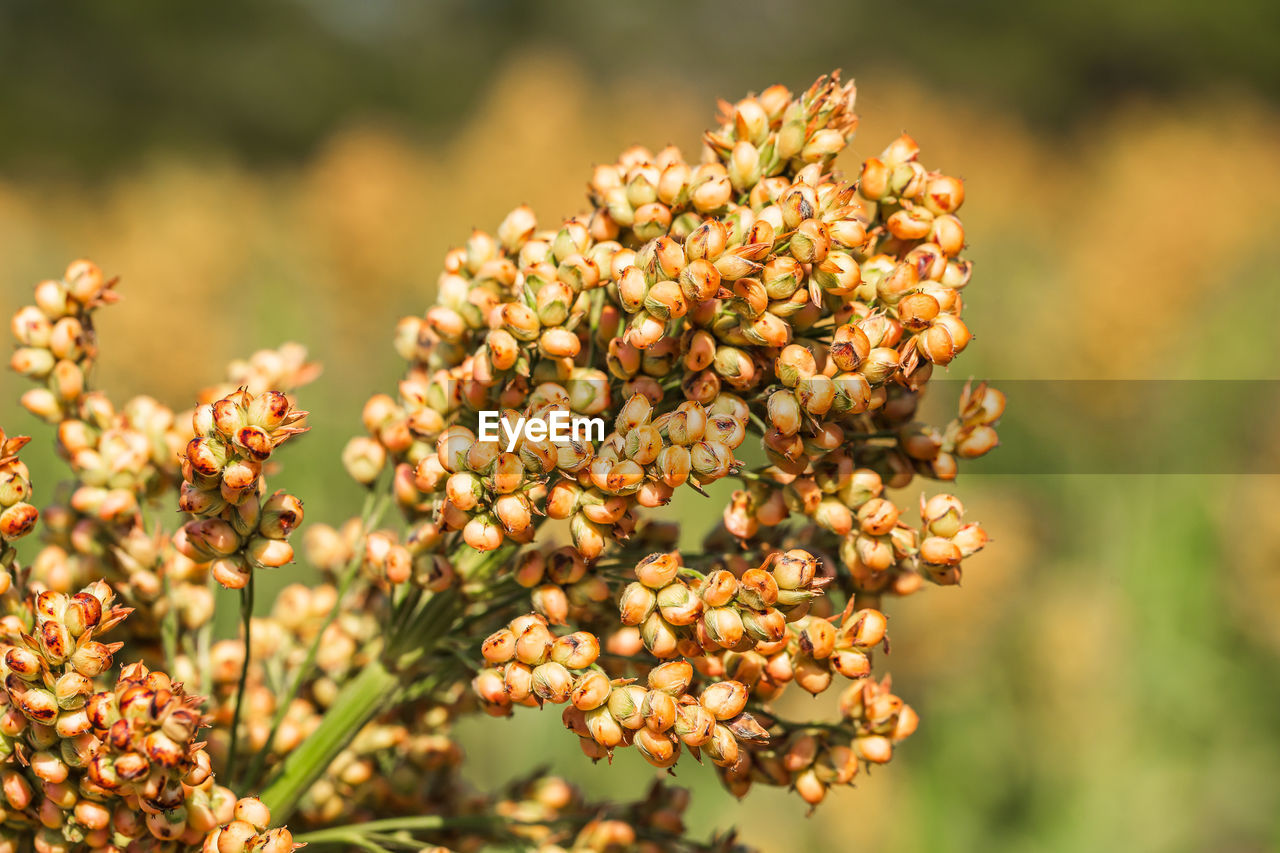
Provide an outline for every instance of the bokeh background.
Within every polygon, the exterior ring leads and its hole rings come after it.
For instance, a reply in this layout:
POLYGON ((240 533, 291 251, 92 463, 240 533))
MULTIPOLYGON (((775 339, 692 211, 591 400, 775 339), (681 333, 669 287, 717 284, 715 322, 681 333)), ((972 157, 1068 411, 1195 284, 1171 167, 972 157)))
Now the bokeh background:
MULTIPOLYGON (((1002 450, 964 472, 955 489, 996 538, 955 589, 936 589, 895 604, 889 670, 924 722, 891 764, 832 797, 808 820, 796 798, 761 789, 740 804, 719 789, 710 770, 681 766, 679 781, 695 787, 694 831, 735 826, 763 849, 1260 851, 1280 849, 1280 379, 1280 5, 1259 0, 1146 0, 1021 4, 1009 0, 696 4, 655 0, 642 4, 284 0, 279 2, 42 4, 17 0, 0 5, 0 310, 11 314, 36 282, 84 255, 122 277, 123 304, 103 314, 98 382, 119 398, 144 391, 180 408, 233 357, 287 340, 302 340, 327 369, 302 396, 315 430, 291 452, 284 483, 306 498, 310 519, 340 520, 354 505, 337 457, 369 392, 392 388, 399 368, 389 342, 395 320, 429 305, 442 252, 525 201, 548 223, 583 209, 587 170, 632 142, 695 148, 716 102, 780 81, 797 90, 835 66, 859 81, 862 128, 841 164, 850 172, 905 128, 921 142, 926 163, 967 179, 965 220, 977 269, 965 316, 979 337, 949 375, 1014 381, 1002 450)), ((464 726, 472 779, 485 786, 543 763, 600 793, 638 796, 652 771, 630 755, 612 768, 583 761, 553 713, 464 726)), ((45 433, 15 404, 23 383, 0 375, 2 424, 40 436, 30 455, 40 490, 60 476, 45 433)), ((688 501, 679 514, 709 524, 715 509, 688 501)))

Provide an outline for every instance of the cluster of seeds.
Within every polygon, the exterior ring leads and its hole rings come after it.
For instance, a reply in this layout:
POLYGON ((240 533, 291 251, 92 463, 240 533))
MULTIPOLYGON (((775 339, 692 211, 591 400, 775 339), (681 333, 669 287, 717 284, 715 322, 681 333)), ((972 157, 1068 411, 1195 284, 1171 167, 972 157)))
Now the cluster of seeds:
POLYGON ((696 670, 686 661, 672 661, 650 668, 644 688, 628 679, 614 680, 605 698, 593 708, 582 707, 602 697, 594 696, 591 702, 574 704, 562 714, 566 727, 578 735, 583 753, 594 760, 610 756, 616 747, 634 745, 649 763, 659 767, 670 767, 678 760, 682 744, 697 758, 704 753, 712 762, 726 767, 735 763, 746 745, 767 741, 768 733, 746 709, 748 689, 736 681, 721 681, 706 685, 697 696, 688 692, 696 670))
MULTIPOLYGON (((180 482, 180 458, 191 433, 184 418, 148 396, 134 397, 118 408, 103 392, 91 389, 88 382, 98 354, 94 318, 96 309, 116 301, 115 283, 89 261, 75 261, 60 280, 43 281, 35 288, 35 304, 19 309, 11 326, 17 345, 10 365, 40 385, 23 396, 24 407, 57 427, 57 451, 70 465, 75 481, 60 503, 46 508, 46 544, 31 563, 36 587, 68 592, 96 578, 107 578, 137 613, 124 629, 131 650, 154 660, 159 653, 161 625, 167 612, 179 608, 184 632, 195 632, 212 614, 212 597, 204 587, 209 565, 205 559, 194 562, 172 550, 167 537, 147 532, 142 513, 147 504, 180 482)), ((255 394, 272 387, 291 389, 316 377, 319 367, 306 361, 306 350, 295 343, 274 350, 263 350, 229 367, 229 381, 202 392, 200 398, 210 403, 246 385, 255 394)))
MULTIPOLYGON (((443 479, 444 500, 440 502, 440 517, 446 529, 461 530, 466 543, 480 551, 495 550, 507 537, 516 542, 529 542, 534 534, 535 494, 544 490, 543 483, 559 462, 554 446, 548 440, 536 441, 523 436, 515 450, 507 451, 499 441, 479 441, 469 428, 454 426, 439 435, 434 465, 429 459, 418 465, 415 477, 419 485, 435 485, 443 479)), ((521 417, 512 411, 511 418, 521 417)))
POLYGON ((887 677, 881 682, 862 677, 846 687, 840 698, 841 722, 821 727, 809 727, 802 724, 775 724, 786 731, 786 735, 767 747, 750 753, 734 766, 720 769, 721 777, 730 791, 742 798, 754 784, 791 788, 812 807, 821 802, 832 785, 852 785, 861 764, 884 764, 891 760, 894 746, 912 734, 918 725, 918 717, 912 708, 891 692, 891 681, 887 677))
POLYGON ((819 562, 811 553, 797 549, 781 554, 775 552, 759 567, 746 570, 739 576, 723 568, 691 583, 681 576, 683 567, 679 552, 651 554, 635 565, 635 580, 625 588, 619 601, 621 623, 638 626, 645 649, 660 659, 681 655, 692 657, 720 649, 749 650, 759 643, 777 642, 785 636, 787 623, 802 617, 821 588, 816 577, 819 562))
POLYGON ((34 528, 40 513, 28 500, 32 494, 28 467, 18 459, 17 453, 30 439, 25 436, 8 437, 0 428, 0 596, 9 590, 12 583, 12 571, 16 555, 11 543, 29 534, 34 528))
POLYGON ((566 625, 571 617, 578 622, 590 619, 599 605, 610 600, 612 595, 609 585, 601 575, 593 571, 576 548, 565 546, 545 552, 534 548, 519 555, 513 578, 521 586, 531 589, 531 602, 533 610, 553 625, 566 625))
MULTIPOLYGON (((734 446, 744 440, 753 410, 761 415, 767 466, 759 476, 779 486, 816 474, 830 453, 890 476, 920 466, 934 476, 954 476, 954 462, 992 445, 992 409, 980 425, 971 417, 949 433, 929 460, 906 429, 899 440, 850 444, 861 433, 893 432, 904 407, 910 408, 935 365, 947 365, 968 342, 959 295, 972 270, 960 256, 965 236, 956 214, 965 194, 960 180, 921 167, 916 144, 904 136, 863 168, 868 193, 828 170, 856 126, 853 86, 822 79, 796 99, 780 86, 726 107, 720 127, 706 135, 703 163, 690 166, 677 149, 628 149, 615 164, 596 167, 590 185, 591 215, 542 232, 531 210, 517 207, 491 236, 480 231, 446 257, 436 303, 423 318, 406 318, 397 330, 397 350, 412 363, 397 400, 378 394, 366 408, 367 438, 354 439, 347 452, 348 471, 367 484, 393 459, 404 505, 445 514, 473 547, 489 549, 526 539, 545 492, 548 516, 570 519, 576 547, 590 560, 634 530, 628 505, 660 506, 675 486, 692 478, 695 486, 735 471, 734 446), (620 394, 626 400, 616 434, 597 447, 558 448, 570 459, 532 464, 502 492, 486 488, 480 471, 430 461, 432 439, 471 443, 476 410, 519 410, 528 415, 548 399, 547 382, 562 388, 568 411, 598 413, 620 394), (722 438, 659 445, 644 431, 628 445, 622 419, 639 398, 664 419, 680 406, 669 394, 675 378, 685 402, 736 421, 722 438), (599 349, 606 350, 607 376, 595 368, 599 349), (647 464, 636 458, 671 448, 647 464)), ((775 503, 745 526, 783 521, 788 511, 775 503)))
POLYGON ((202 853, 292 853, 299 845, 295 845, 289 830, 284 828, 270 829, 270 811, 259 799, 251 798, 242 798, 235 802, 231 810, 231 820, 222 822, 205 837, 201 846, 202 853))
POLYGON ((608 541, 628 539, 637 524, 632 511, 637 507, 656 507, 668 504, 675 489, 686 484, 697 490, 734 472, 739 464, 733 454, 746 438, 747 406, 730 395, 720 395, 709 407, 693 401, 682 402, 675 410, 654 418, 651 400, 637 393, 624 404, 615 421, 615 429, 596 448, 584 442, 562 451, 587 460, 553 485, 547 494, 546 513, 552 519, 568 519, 575 547, 588 561, 599 557, 608 541))
POLYGON ((72 596, 50 591, 39 593, 31 602, 31 624, 28 628, 16 615, 4 618, 4 658, 5 688, 9 703, 29 721, 54 729, 60 738, 70 739, 87 732, 90 723, 83 708, 94 687, 93 679, 110 668, 113 654, 120 649, 120 644, 103 644, 96 639, 125 618, 130 610, 115 605, 115 594, 106 583, 99 581, 72 596))
POLYGON ((10 360, 12 369, 42 384, 31 390, 22 395, 22 404, 30 412, 52 424, 76 415, 86 386, 86 373, 96 359, 97 347, 92 315, 95 309, 116 300, 115 279, 108 280, 97 266, 88 261, 78 260, 69 265, 62 279, 42 281, 35 289, 35 304, 20 309, 13 317, 12 330, 18 346, 10 360))
POLYGON ((90 390, 85 379, 97 359, 97 345, 92 316, 97 308, 115 301, 114 280, 107 281, 99 268, 87 261, 75 261, 62 279, 42 282, 35 288, 35 304, 20 309, 13 318, 12 329, 17 345, 11 360, 11 368, 42 385, 23 394, 22 403, 27 410, 57 427, 59 451, 75 469, 80 485, 70 502, 76 512, 104 523, 115 523, 126 528, 138 512, 139 501, 159 488, 174 474, 179 438, 174 431, 173 413, 149 397, 136 397, 118 412, 104 394, 90 390))
POLYGON ((590 632, 580 631, 557 637, 550 629, 546 619, 536 613, 519 617, 485 639, 480 651, 488 665, 502 669, 483 670, 473 683, 487 712, 497 716, 508 715, 513 704, 539 706, 543 703, 563 704, 570 701, 595 707, 595 701, 602 695, 607 697, 610 687, 608 678, 599 668, 592 668, 600 654, 600 643, 590 632))
POLYGON ((199 729, 207 724, 199 709, 202 698, 189 696, 162 671, 149 671, 142 663, 126 666, 119 674, 114 690, 96 693, 85 706, 91 730, 102 746, 87 765, 87 776, 95 785, 135 802, 147 816, 148 828, 158 839, 174 839, 186 830, 185 788, 198 786, 211 777, 210 759, 195 738, 199 729))
POLYGON ((738 755, 738 741, 766 740, 767 734, 745 711, 748 689, 738 682, 724 681, 708 685, 697 698, 688 693, 696 671, 688 661, 672 661, 649 669, 646 689, 628 678, 612 679, 595 664, 601 652, 598 639, 584 630, 556 637, 543 618, 534 613, 516 619, 486 639, 481 650, 491 668, 480 671, 472 685, 486 711, 494 716, 510 715, 512 705, 569 704, 564 713, 565 725, 579 735, 584 753, 595 759, 611 755, 613 748, 634 745, 650 763, 663 768, 675 764, 683 744, 695 752, 705 751, 715 763, 732 763, 738 755))
POLYGON ((952 495, 940 494, 928 499, 921 495, 920 510, 922 524, 918 529, 910 527, 901 520, 899 509, 891 501, 880 497, 870 498, 858 510, 856 527, 842 540, 840 548, 841 559, 859 591, 871 594, 890 592, 897 595, 907 595, 919 589, 924 579, 943 586, 959 584, 962 576, 962 560, 975 554, 987 544, 988 536, 980 523, 963 523, 964 505, 952 495))
POLYGON ((182 463, 183 482, 179 507, 196 517, 182 528, 178 549, 195 561, 212 561, 212 576, 227 588, 240 589, 247 583, 252 568, 278 567, 293 560, 293 550, 286 538, 303 521, 302 501, 282 491, 265 497, 264 465, 278 445, 307 429, 296 425, 306 414, 295 410, 284 393, 270 392, 255 396, 242 389, 214 403, 201 406, 194 412, 193 423, 196 436, 188 443, 182 463))
POLYGON ((28 568, 10 544, 35 524, 28 473, 15 456, 25 439, 0 439, 0 776, 0 852, 288 853, 295 845, 289 831, 269 828, 269 809, 214 782, 255 791, 319 842, 469 849, 515 842, 544 850, 733 850, 732 836, 701 846, 681 838, 685 795, 657 787, 640 804, 591 804, 561 781, 538 775, 488 797, 464 785, 452 722, 479 709, 498 717, 551 702, 593 761, 633 744, 651 765, 669 769, 684 750, 717 765, 723 784, 740 796, 754 783, 790 787, 811 805, 855 777, 861 764, 884 763, 917 726, 916 714, 871 673, 875 649, 889 650, 881 598, 961 581, 961 564, 988 541, 955 496, 920 497, 921 524, 905 523, 894 493, 920 476, 945 481, 996 445, 1005 396, 983 383, 965 385, 955 419, 939 429, 919 419, 919 403, 931 379, 971 343, 962 294, 969 281, 960 180, 921 165, 916 142, 903 134, 848 181, 832 167, 856 127, 853 86, 830 76, 795 97, 780 85, 723 107, 697 158, 634 146, 589 176, 589 212, 544 228, 526 206, 446 255, 433 307, 398 324, 393 345, 409 366, 395 393, 370 396, 342 463, 368 494, 361 518, 308 530, 305 550, 322 583, 284 588, 268 616, 253 616, 251 571, 292 561, 289 535, 303 520, 299 498, 266 489, 267 466, 277 446, 307 428, 289 393, 319 373, 297 344, 257 352, 200 395, 189 420, 142 396, 118 408, 86 382, 98 353, 92 312, 115 299, 114 282, 81 260, 15 315, 13 367, 39 385, 22 397, 26 409, 52 424, 75 479, 59 504, 43 510, 47 539, 28 568), (643 514, 728 478, 740 481, 701 552, 677 550, 680 528, 643 514), (840 718, 832 723, 790 722, 771 708, 790 683, 818 696, 841 680, 840 718), (242 637, 215 640, 213 579, 241 591, 242 637), (119 644, 98 639, 126 615, 116 596, 138 610, 122 633, 141 662, 110 672, 119 644), (190 519, 174 532, 144 518, 172 490, 190 519), (532 424, 588 420, 594 425, 566 440, 532 424), (402 817, 376 838, 360 822, 402 817), (516 430, 489 437, 494 414, 516 430))
POLYGON ((50 544, 38 560, 55 571, 40 574, 40 583, 66 592, 94 579, 104 577, 115 583, 121 595, 141 611, 130 627, 130 633, 149 640, 157 633, 154 615, 162 591, 160 547, 142 532, 142 505, 176 480, 178 451, 183 440, 175 428, 174 413, 148 396, 135 397, 118 410, 104 394, 90 389, 87 380, 98 355, 93 313, 116 300, 115 279, 108 280, 97 266, 85 260, 70 264, 63 279, 43 281, 35 287, 35 303, 16 312, 11 327, 17 345, 10 367, 39 384, 21 397, 24 408, 57 428, 57 450, 72 468, 76 482, 64 504, 51 506, 45 512, 50 544))
POLYGON ((5 842, 15 846, 1 849, 34 849, 40 853, 74 850, 172 849, 158 846, 161 841, 197 848, 211 830, 230 820, 234 795, 214 783, 210 759, 196 733, 207 722, 198 709, 201 699, 189 696, 163 672, 149 670, 140 663, 123 668, 106 691, 95 684, 109 672, 120 643, 105 644, 96 639, 125 619, 130 610, 116 604, 114 591, 100 580, 73 596, 47 590, 29 598, 26 607, 0 621, 0 669, 5 677, 0 694, 0 774, 3 778, 5 842))
POLYGON ((709 677, 730 678, 740 681, 750 688, 753 696, 762 701, 774 701, 789 683, 795 683, 812 695, 818 695, 829 688, 836 674, 851 680, 866 677, 871 671, 870 651, 886 640, 887 619, 879 610, 866 608, 856 612, 845 612, 834 618, 808 615, 790 625, 785 636, 776 641, 759 643, 752 649, 708 655, 698 661, 700 671, 709 677))

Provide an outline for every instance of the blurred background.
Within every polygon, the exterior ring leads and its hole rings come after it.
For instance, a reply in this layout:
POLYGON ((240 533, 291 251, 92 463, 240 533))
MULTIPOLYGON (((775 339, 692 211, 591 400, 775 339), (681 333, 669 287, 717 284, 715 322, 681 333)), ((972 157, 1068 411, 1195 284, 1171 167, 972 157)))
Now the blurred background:
MULTIPOLYGON (((682 765, 678 781, 695 787, 694 832, 734 826, 763 849, 1260 851, 1280 849, 1280 397, 1280 54, 1280 5, 1255 0, 1096 0, 1026 5, 1011 0, 697 4, 653 0, 644 4, 300 0, 56 5, 16 0, 0 5, 0 309, 7 316, 28 300, 31 286, 83 255, 122 277, 123 304, 102 314, 100 383, 118 400, 146 391, 179 409, 234 356, 298 339, 326 366, 322 379, 301 394, 314 432, 287 454, 284 484, 306 498, 310 519, 338 521, 355 507, 337 456, 370 392, 392 389, 400 368, 389 342, 397 318, 428 306, 443 251, 527 201, 547 224, 584 209, 588 169, 633 142, 695 150, 716 104, 780 81, 797 91, 836 66, 859 82, 862 128, 840 163, 850 173, 905 128, 922 144, 924 163, 967 179, 964 218, 977 269, 965 317, 979 337, 949 374, 1010 381, 1003 448, 963 472, 955 489, 996 541, 968 566, 963 588, 933 589, 893 605, 894 654, 881 663, 924 722, 892 763, 833 796, 808 820, 796 797, 759 789, 741 804, 720 790, 709 769, 682 765)), ((464 726, 472 779, 488 786, 543 762, 600 794, 639 796, 652 772, 631 754, 612 767, 588 765, 551 712, 464 726)), ((61 476, 42 428, 15 404, 24 384, 7 371, 0 379, 2 425, 39 436, 27 455, 42 493, 61 476)), ((707 502, 687 501, 677 512, 706 526, 718 513, 707 502)))

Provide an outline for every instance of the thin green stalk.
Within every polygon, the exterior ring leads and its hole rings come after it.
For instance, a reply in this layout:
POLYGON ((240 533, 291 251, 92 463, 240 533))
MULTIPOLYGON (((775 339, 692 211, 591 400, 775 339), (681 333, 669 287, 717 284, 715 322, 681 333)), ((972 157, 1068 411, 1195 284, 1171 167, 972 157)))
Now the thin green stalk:
MULTIPOLYGON (((414 832, 446 832, 452 830, 481 830, 488 839, 512 842, 525 846, 519 836, 513 834, 514 829, 523 827, 560 828, 575 831, 599 814, 609 814, 605 809, 597 812, 542 820, 525 820, 482 814, 445 817, 437 815, 400 817, 327 828, 293 836, 295 842, 311 845, 353 844, 362 845, 369 843, 402 846, 406 849, 418 850, 423 847, 422 841, 413 837, 414 832)), ((636 836, 657 843, 665 850, 691 850, 703 848, 678 835, 654 828, 639 829, 636 836)))
POLYGON ((603 307, 605 293, 602 287, 591 293, 591 303, 588 324, 589 333, 588 340, 588 363, 593 363, 596 350, 596 341, 598 334, 598 330, 603 307))
MULTIPOLYGON (((160 571, 164 600, 170 603, 161 623, 161 637, 165 660, 174 661, 177 657, 179 629, 179 612, 177 607, 173 606, 172 589, 169 573, 165 571, 160 571)), ((154 514, 155 505, 144 501, 140 509, 144 531, 153 537, 158 533, 160 525, 154 514)))
MULTIPOLYGON (((297 807, 299 800, 336 757, 368 722, 400 699, 403 693, 399 668, 408 666, 432 652, 439 640, 450 631, 468 604, 455 588, 433 595, 414 613, 403 627, 387 638, 385 654, 369 664, 345 686, 323 717, 319 726, 293 753, 286 757, 260 796, 271 810, 274 820, 284 823, 297 807)), ((487 577, 493 568, 506 562, 515 550, 515 545, 509 545, 484 554, 463 545, 451 558, 463 580, 478 580, 487 577)))
POLYGON ((296 750, 285 757, 277 774, 259 796, 270 809, 275 822, 283 824, 289 819, 304 794, 360 730, 394 701, 399 687, 399 677, 379 659, 366 665, 357 676, 347 683, 321 721, 320 725, 296 750))
POLYGON ((387 657, 399 668, 409 668, 429 654, 437 640, 452 627, 465 604, 456 589, 448 589, 433 595, 401 625, 387 642, 387 657))
POLYGON ((401 831, 437 831, 449 828, 458 819, 452 819, 441 816, 414 816, 373 821, 324 829, 294 836, 295 843, 320 844, 347 841, 355 834, 379 833, 401 831))
MULTIPOLYGON (((336 618, 341 606, 334 608, 324 619, 310 645, 306 656, 287 690, 279 697, 268 736, 262 748, 255 754, 245 779, 248 783, 259 779, 280 727, 291 705, 311 671, 318 656, 319 646, 328 628, 336 618)), ((363 556, 363 539, 380 520, 388 504, 387 496, 383 494, 379 499, 371 489, 365 500, 361 516, 361 532, 352 556, 345 567, 339 581, 337 601, 341 603, 358 575, 363 556)))
MULTIPOLYGON (((351 843, 354 837, 372 837, 386 843, 412 841, 410 837, 391 836, 390 833, 438 832, 456 829, 485 829, 494 834, 507 835, 508 827, 531 826, 543 826, 560 823, 573 823, 575 819, 567 818, 556 821, 525 821, 482 814, 457 816, 426 815, 391 818, 327 828, 293 836, 295 842, 316 845, 340 843, 351 843)), ((415 847, 422 847, 420 841, 415 847)))
POLYGON ((162 620, 161 627, 161 632, 164 655, 167 661, 175 661, 177 657, 177 647, 179 626, 178 621, 178 608, 174 606, 169 575, 166 571, 162 577, 164 599, 168 604, 168 609, 162 620))
POLYGON ((485 609, 460 620, 454 628, 461 634, 475 624, 494 617, 495 613, 500 613, 506 607, 528 597, 530 592, 528 589, 522 587, 519 591, 505 597, 487 600, 483 602, 485 609))
POLYGON ((244 638, 244 656, 230 730, 230 740, 227 771, 227 779, 234 779, 238 756, 237 751, 239 735, 239 721, 241 716, 251 660, 251 624, 254 605, 255 572, 251 571, 246 586, 241 589, 241 610, 244 638))
MULTIPOLYGON (((200 673, 200 689, 207 694, 212 694, 213 690, 212 671, 212 660, 211 651, 214 622, 211 618, 204 623, 199 629, 194 640, 195 645, 194 656, 199 663, 200 673)), ((206 586, 211 599, 215 599, 217 583, 211 573, 206 580, 206 586)))

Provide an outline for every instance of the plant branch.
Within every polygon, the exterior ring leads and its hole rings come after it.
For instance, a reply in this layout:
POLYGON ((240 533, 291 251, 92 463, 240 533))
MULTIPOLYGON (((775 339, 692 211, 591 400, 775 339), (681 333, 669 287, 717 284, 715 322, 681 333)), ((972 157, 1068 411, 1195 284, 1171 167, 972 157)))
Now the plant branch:
MULTIPOLYGON (((456 588, 432 595, 387 641, 384 655, 370 663, 354 678, 346 684, 315 730, 296 751, 287 756, 260 796, 277 822, 284 823, 294 811, 303 795, 366 724, 401 699, 405 691, 404 675, 412 673, 414 664, 430 656, 441 639, 451 631, 468 603, 456 588)), ((491 552, 482 553, 462 544, 450 557, 463 581, 483 580, 496 567, 508 561, 518 546, 508 545, 491 552)))
POLYGON ((227 779, 234 780, 238 755, 239 723, 241 716, 251 660, 251 627, 254 604, 254 593, 256 572, 250 571, 246 585, 241 590, 241 610, 244 639, 244 656, 230 730, 230 741, 227 768, 227 779))
MULTIPOLYGON (((245 778, 248 783, 259 779, 280 727, 289 709, 315 664, 321 643, 328 628, 337 617, 340 607, 334 607, 324 619, 311 643, 306 656, 287 690, 278 699, 269 734, 263 746, 255 755, 245 778)), ((371 489, 365 499, 361 516, 361 532, 351 557, 343 570, 339 583, 337 601, 341 603, 358 575, 363 556, 364 537, 378 524, 388 505, 387 493, 380 494, 371 489)))

